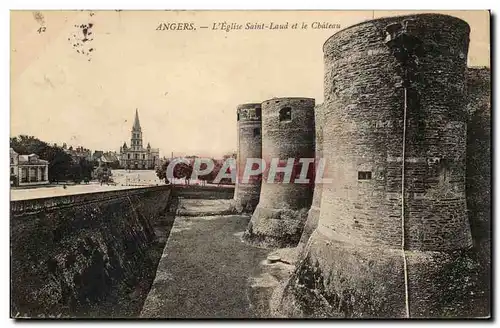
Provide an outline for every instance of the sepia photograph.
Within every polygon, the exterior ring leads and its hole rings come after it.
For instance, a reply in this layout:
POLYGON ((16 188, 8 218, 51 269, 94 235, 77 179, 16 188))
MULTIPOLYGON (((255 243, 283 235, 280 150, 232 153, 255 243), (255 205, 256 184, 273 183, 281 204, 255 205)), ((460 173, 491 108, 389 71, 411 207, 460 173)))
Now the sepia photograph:
POLYGON ((10 150, 10 318, 19 321, 39 319, 443 319, 492 320, 492 216, 491 12, 487 10, 113 10, 10 10, 10 150))

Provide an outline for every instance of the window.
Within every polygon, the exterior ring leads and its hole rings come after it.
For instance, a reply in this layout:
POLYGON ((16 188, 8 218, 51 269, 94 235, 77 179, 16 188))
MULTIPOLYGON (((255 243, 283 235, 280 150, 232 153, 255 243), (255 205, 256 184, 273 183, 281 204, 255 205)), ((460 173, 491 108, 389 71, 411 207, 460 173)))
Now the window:
POLYGON ((10 157, 10 164, 14 164, 14 158, 12 157, 10 157))
POLYGON ((9 173, 14 174, 14 169, 12 166, 10 169, 11 172, 9 173))
POLYGON ((138 159, 138 154, 135 154, 135 159, 138 159))
POLYGON ((240 113, 237 113, 237 121, 241 120, 240 119, 240 113))
POLYGON ((128 155, 128 159, 130 159, 130 153, 126 154, 128 155))
POLYGON ((289 107, 285 107, 281 109, 279 113, 279 120, 282 121, 290 121, 291 119, 291 108, 289 107))
POLYGON ((439 161, 439 180, 440 184, 449 183, 450 181, 450 174, 447 163, 445 159, 443 159, 439 161))
POLYGON ((368 171, 358 171, 358 180, 368 180, 372 179, 372 172, 368 171))
POLYGON ((142 157, 142 159, 145 159, 145 154, 143 154, 142 157))
POLYGON ((37 175, 38 171, 36 167, 31 167, 29 170, 29 181, 32 182, 38 182, 37 175))
POLYGON ((253 136, 256 137, 256 136, 260 136, 260 128, 254 128, 253 131, 253 136))
POLYGON ((22 168, 21 171, 21 182, 28 182, 28 172, 27 168, 22 168))

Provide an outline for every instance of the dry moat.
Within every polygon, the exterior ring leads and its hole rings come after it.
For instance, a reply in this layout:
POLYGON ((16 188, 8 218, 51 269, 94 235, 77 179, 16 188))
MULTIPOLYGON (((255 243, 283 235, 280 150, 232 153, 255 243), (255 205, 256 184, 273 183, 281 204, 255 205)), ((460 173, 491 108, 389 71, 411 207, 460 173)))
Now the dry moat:
POLYGON ((113 192, 75 195, 14 202, 12 209, 12 272, 12 316, 19 318, 47 317, 182 318, 245 318, 270 316, 269 303, 273 290, 293 269, 293 252, 286 249, 280 251, 279 260, 271 263, 267 258, 274 250, 254 247, 242 242, 241 238, 251 217, 243 214, 235 215, 232 206, 234 188, 220 187, 177 187, 161 186, 113 192))

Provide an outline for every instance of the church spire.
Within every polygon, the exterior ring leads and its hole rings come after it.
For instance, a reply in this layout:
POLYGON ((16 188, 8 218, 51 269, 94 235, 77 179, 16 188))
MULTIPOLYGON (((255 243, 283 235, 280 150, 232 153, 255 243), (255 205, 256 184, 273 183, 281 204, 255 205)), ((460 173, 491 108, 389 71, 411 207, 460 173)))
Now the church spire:
POLYGON ((136 107, 136 111, 135 118, 133 126, 133 130, 139 130, 140 132, 141 128, 139 120, 138 111, 138 110, 136 107))

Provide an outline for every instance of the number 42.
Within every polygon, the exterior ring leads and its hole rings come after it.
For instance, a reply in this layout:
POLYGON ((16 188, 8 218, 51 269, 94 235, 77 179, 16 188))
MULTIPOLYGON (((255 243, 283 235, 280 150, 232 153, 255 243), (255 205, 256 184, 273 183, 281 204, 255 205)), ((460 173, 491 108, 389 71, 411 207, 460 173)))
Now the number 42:
POLYGON ((46 27, 40 27, 37 31, 39 34, 46 31, 46 27))

